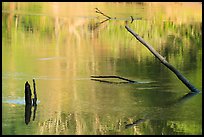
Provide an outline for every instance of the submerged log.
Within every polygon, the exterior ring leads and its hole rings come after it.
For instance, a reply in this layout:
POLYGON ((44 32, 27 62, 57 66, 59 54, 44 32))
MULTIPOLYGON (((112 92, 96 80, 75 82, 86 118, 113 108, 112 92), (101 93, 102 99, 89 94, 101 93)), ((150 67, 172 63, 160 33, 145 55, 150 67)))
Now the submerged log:
POLYGON ((125 28, 139 41, 152 52, 154 56, 160 60, 162 64, 163 64, 175 74, 192 92, 199 92, 199 90, 192 85, 181 73, 170 64, 166 61, 166 59, 157 52, 152 46, 147 43, 137 34, 126 25, 125 28))
MULTIPOLYGON (((125 83, 137 83, 137 81, 130 80, 126 78, 120 77, 121 76, 107 75, 107 76, 101 76, 100 74, 99 76, 91 76, 92 78, 118 78, 118 79, 124 80, 124 81, 128 81, 128 82, 125 82, 125 83)), ((105 82, 105 81, 102 80, 100 80, 101 82, 105 82)), ((124 82, 119 82, 119 83, 124 83, 124 82)), ((92 80, 95 80, 95 79, 92 79, 92 80)), ((112 82, 110 82, 111 84, 112 82)), ((106 81, 106 82, 108 82, 106 81)), ((99 81, 99 80, 98 80, 99 81)))
POLYGON ((31 97, 32 95, 29 83, 28 84, 28 80, 25 84, 25 101, 26 105, 31 105, 32 103, 31 97))
POLYGON ((126 84, 131 82, 115 82, 104 80, 96 79, 92 78, 91 80, 97 81, 105 83, 114 84, 126 84))

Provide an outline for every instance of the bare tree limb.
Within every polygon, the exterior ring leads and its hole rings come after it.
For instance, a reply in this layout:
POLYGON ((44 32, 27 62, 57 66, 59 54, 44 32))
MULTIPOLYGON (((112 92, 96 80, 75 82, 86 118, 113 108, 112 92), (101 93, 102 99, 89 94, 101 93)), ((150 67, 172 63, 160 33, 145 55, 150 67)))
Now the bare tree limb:
POLYGON ((111 17, 107 15, 106 15, 97 8, 94 8, 97 10, 94 12, 101 14, 109 19, 111 19, 111 17))
POLYGON ((101 75, 97 76, 90 76, 93 78, 116 78, 127 81, 131 83, 138 83, 136 81, 130 80, 129 79, 118 76, 109 75, 105 76, 99 76, 101 75))
POLYGON ((152 46, 147 43, 137 34, 126 25, 125 28, 139 41, 147 48, 151 51, 154 56, 160 60, 162 64, 163 64, 175 74, 192 92, 199 92, 199 90, 192 85, 181 73, 170 64, 167 62, 165 58, 158 53, 152 46))
POLYGON ((34 92, 33 105, 33 106, 37 105, 37 97, 36 90, 35 79, 33 79, 33 82, 34 92))

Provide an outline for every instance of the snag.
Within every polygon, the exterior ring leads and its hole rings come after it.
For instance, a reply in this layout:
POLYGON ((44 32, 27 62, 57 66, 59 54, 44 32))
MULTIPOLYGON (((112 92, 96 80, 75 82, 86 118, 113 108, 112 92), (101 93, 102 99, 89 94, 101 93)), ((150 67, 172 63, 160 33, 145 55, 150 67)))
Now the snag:
POLYGON ((179 71, 166 61, 166 59, 157 52, 152 46, 147 43, 137 34, 126 25, 125 28, 139 41, 152 52, 153 55, 160 60, 162 64, 163 64, 175 74, 192 92, 201 92, 191 84, 179 71))

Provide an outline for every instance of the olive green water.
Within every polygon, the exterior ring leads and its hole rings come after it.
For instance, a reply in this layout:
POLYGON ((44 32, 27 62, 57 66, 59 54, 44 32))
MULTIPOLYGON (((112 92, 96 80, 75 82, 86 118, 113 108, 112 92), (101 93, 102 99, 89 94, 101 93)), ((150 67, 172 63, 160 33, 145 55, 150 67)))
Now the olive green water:
POLYGON ((195 134, 202 135, 202 14, 201 3, 80 3, 2 3, 2 134, 6 135, 31 134, 45 135, 50 134, 80 134, 91 135, 110 134, 141 135, 170 135, 181 134, 188 135, 195 134), (125 29, 125 20, 128 20, 128 26, 142 37, 160 53, 171 64, 183 74, 201 92, 188 98, 185 96, 190 90, 168 69, 125 29), (24 99, 24 87, 26 80, 30 83, 32 92, 33 90, 32 79, 35 77, 38 101, 35 113, 32 106, 30 121, 26 126, 25 121, 25 114, 29 111, 25 108, 24 99), (106 83, 90 80, 90 75, 116 75, 140 82, 140 84, 114 84, 106 83), (103 22, 107 18, 95 12, 96 7, 109 16, 117 18, 103 22), (141 123, 126 128, 127 125, 139 120, 144 119, 141 123), (130 16, 141 19, 132 22, 130 16))

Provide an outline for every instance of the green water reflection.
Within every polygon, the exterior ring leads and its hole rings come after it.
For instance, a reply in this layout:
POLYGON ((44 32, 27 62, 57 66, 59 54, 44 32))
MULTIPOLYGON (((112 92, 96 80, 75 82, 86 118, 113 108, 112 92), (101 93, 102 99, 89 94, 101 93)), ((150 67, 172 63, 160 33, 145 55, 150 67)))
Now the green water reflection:
POLYGON ((201 91, 202 87, 202 8, 200 3, 114 3, 2 3, 2 134, 9 134, 129 134, 155 135, 166 134, 202 134, 202 92, 181 103, 179 100, 190 91, 177 78, 173 73, 166 68, 140 43, 131 35, 125 30, 125 20, 129 20, 129 26, 149 43, 176 68, 197 88, 201 91), (32 119, 34 112, 34 108, 31 109, 32 115, 28 125, 25 124, 25 105, 15 100, 24 100, 24 85, 27 80, 32 85, 32 78, 36 79, 37 92, 40 103, 38 104, 34 122, 32 119), (90 80, 90 75, 117 75, 131 79, 136 81, 143 82, 143 84, 109 84, 90 80), (105 21, 103 16, 95 13, 96 6, 105 13, 118 19, 105 21), (145 121, 135 126, 125 129, 125 125, 132 123, 138 119, 145 119, 145 121), (143 19, 130 23, 130 16, 143 19))

